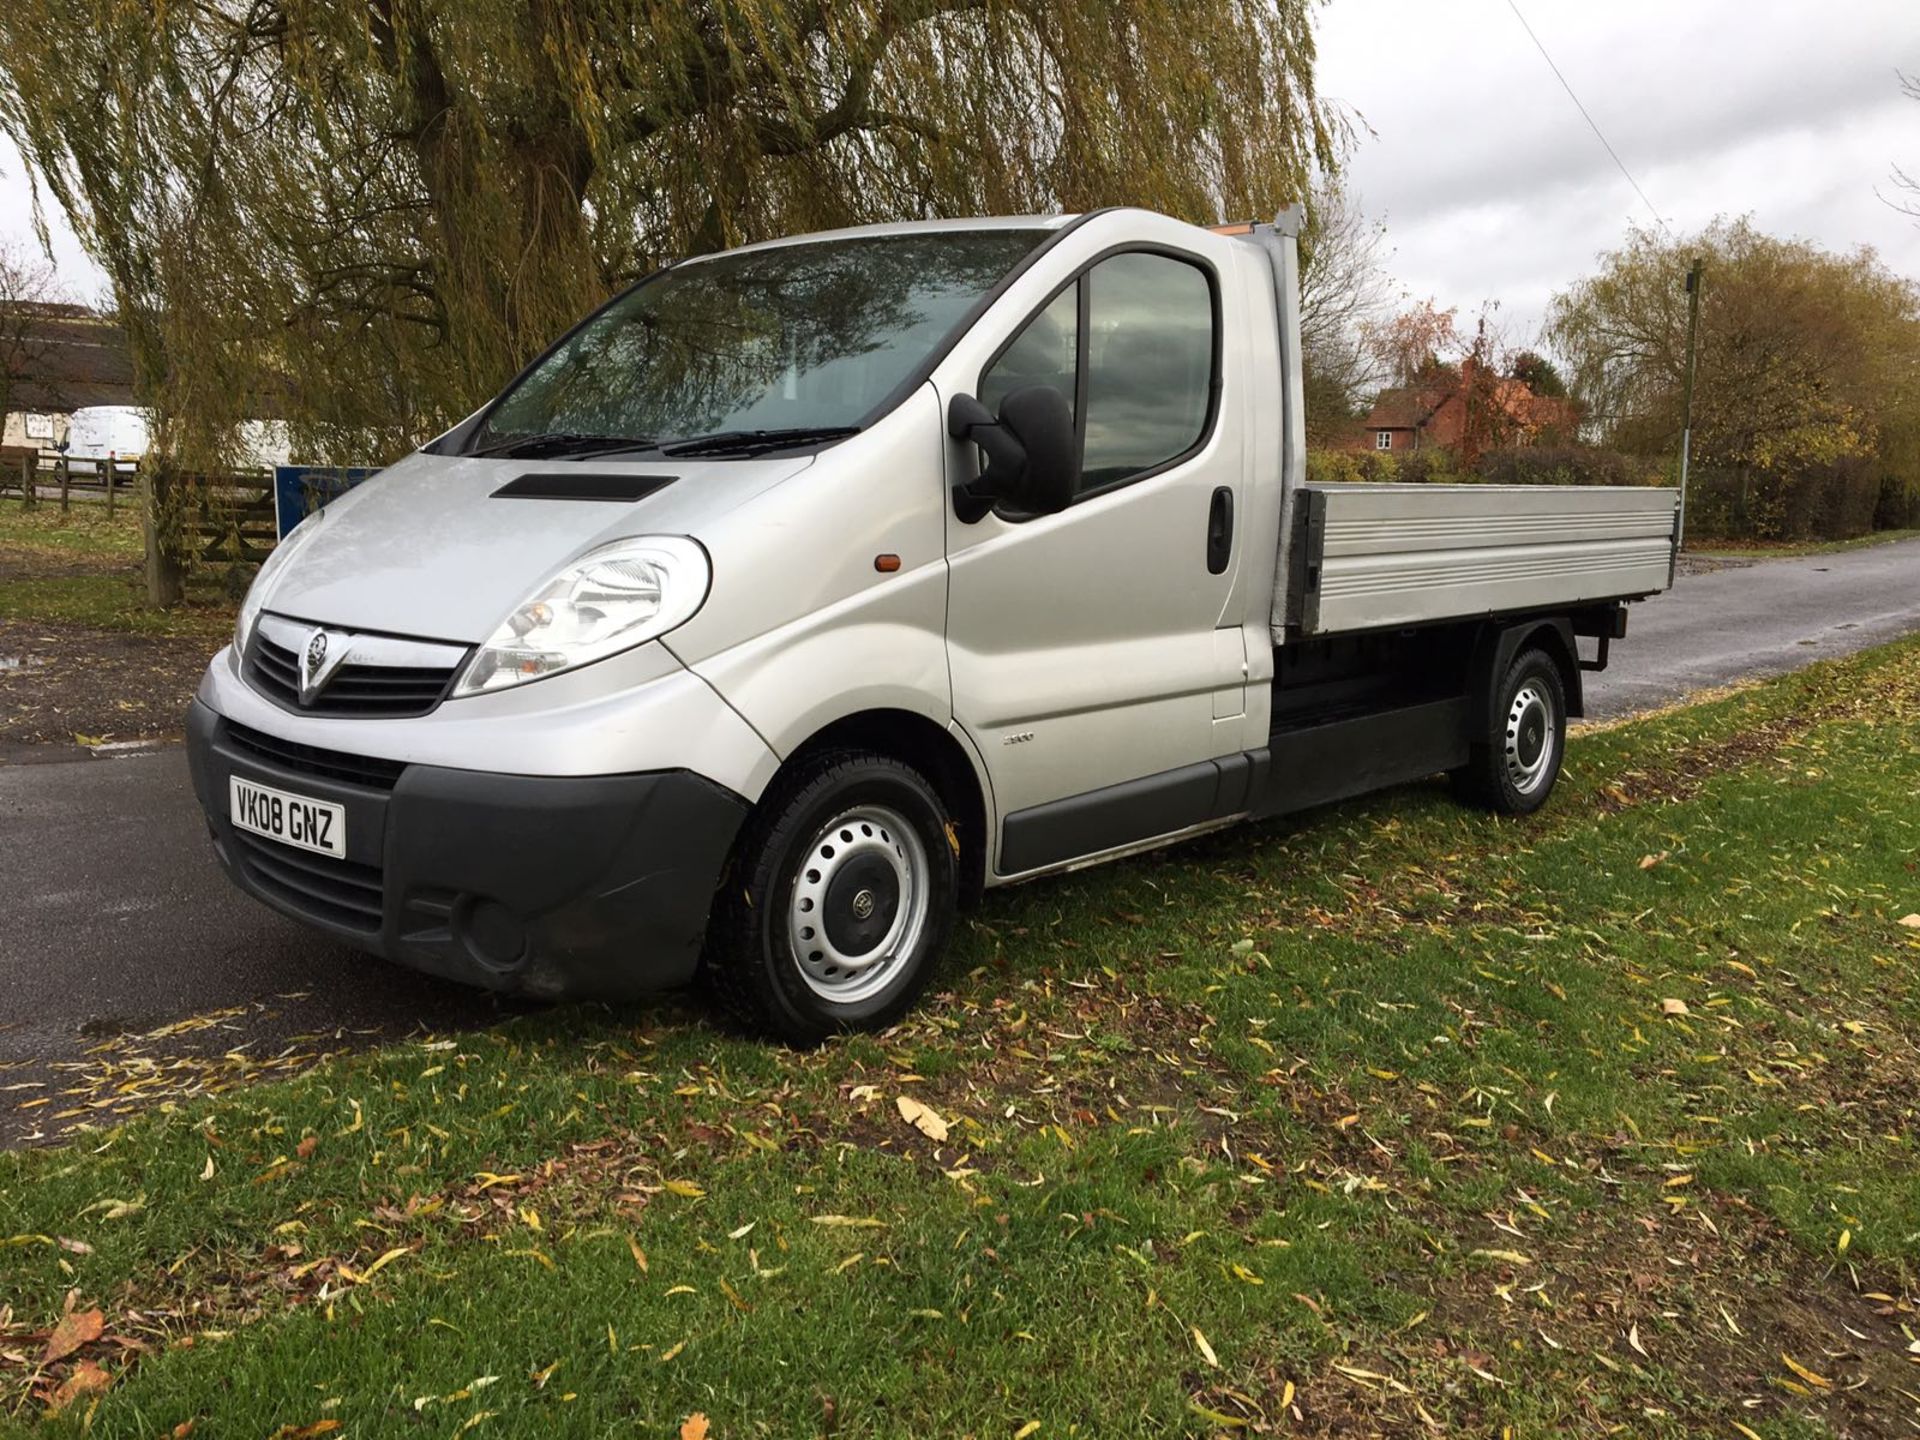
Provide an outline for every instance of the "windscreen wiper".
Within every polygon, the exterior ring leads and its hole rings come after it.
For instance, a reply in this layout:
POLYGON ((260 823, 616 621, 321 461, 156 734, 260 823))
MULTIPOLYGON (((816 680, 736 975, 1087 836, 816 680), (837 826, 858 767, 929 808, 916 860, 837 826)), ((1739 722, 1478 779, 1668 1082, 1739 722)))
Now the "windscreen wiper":
POLYGON ((748 455, 847 438, 860 432, 860 426, 836 426, 733 430, 662 443, 658 447, 661 453, 672 456, 726 455, 748 455))
POLYGON ((507 457, 563 457, 569 455, 603 454, 617 451, 654 449, 654 442, 644 437, 597 435, 555 431, 509 437, 493 444, 467 452, 470 456, 484 458, 507 457))

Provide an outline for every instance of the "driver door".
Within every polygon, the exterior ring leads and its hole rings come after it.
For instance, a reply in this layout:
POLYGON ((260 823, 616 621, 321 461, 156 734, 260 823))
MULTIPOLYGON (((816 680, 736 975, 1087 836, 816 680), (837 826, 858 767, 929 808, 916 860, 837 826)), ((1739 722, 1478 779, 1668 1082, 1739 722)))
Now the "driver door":
MULTIPOLYGON (((1048 383, 1070 398, 1081 455, 1073 502, 1058 514, 1029 518, 992 512, 970 525, 950 516, 948 644, 956 720, 972 736, 988 769, 1002 824, 995 871, 1010 876, 1176 832, 1215 817, 1222 781, 1214 760, 1243 750, 1246 658, 1241 629, 1224 616, 1240 559, 1230 531, 1243 481, 1242 426, 1222 416, 1238 389, 1226 384, 1221 279, 1202 256, 1157 245, 1098 255, 1014 323, 978 374, 975 393, 992 410, 1013 388, 1048 383)), ((970 479, 978 462, 971 445, 950 444, 951 481, 970 479)))

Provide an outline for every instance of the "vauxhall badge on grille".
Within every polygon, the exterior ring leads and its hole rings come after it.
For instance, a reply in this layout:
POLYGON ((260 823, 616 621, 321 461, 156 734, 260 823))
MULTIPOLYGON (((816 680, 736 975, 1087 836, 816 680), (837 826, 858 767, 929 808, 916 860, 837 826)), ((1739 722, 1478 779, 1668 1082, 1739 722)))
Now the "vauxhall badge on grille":
POLYGON ((351 647, 352 636, 316 628, 311 634, 300 658, 298 698, 303 705, 311 704, 337 669, 346 659, 351 647))

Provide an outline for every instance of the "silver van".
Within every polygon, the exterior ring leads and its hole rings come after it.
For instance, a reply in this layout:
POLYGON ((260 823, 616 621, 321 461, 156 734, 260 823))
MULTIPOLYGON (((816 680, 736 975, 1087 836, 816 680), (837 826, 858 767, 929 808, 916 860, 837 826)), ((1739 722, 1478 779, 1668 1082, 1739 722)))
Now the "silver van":
POLYGON ((485 409, 300 524, 263 567, 189 715, 192 772, 218 853, 238 886, 279 910, 392 960, 462 981, 537 996, 623 997, 704 977, 749 1023, 796 1042, 890 1022, 923 990, 961 907, 992 888, 1445 770, 1479 803, 1523 813, 1550 793, 1583 681, 1624 631, 1624 604, 1670 583, 1677 516, 1673 490, 1304 484, 1294 216, 1216 232, 1122 208, 1069 217, 906 224, 798 237, 674 264, 619 296, 558 342, 485 409))

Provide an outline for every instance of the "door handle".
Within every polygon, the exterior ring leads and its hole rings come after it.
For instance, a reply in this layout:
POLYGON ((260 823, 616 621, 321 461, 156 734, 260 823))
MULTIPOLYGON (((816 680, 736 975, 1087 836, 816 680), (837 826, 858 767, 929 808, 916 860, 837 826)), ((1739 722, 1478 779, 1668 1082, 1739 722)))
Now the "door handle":
POLYGON ((1226 571, 1231 557, 1233 537, 1233 494, 1230 487, 1222 486, 1213 490, 1207 533, 1207 567, 1210 574, 1219 575, 1226 571))

